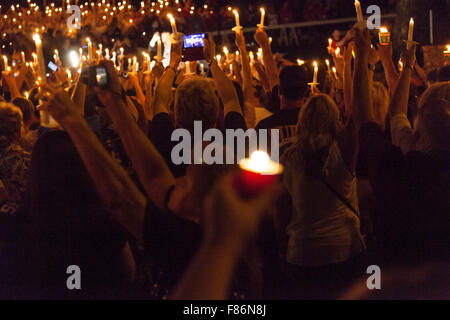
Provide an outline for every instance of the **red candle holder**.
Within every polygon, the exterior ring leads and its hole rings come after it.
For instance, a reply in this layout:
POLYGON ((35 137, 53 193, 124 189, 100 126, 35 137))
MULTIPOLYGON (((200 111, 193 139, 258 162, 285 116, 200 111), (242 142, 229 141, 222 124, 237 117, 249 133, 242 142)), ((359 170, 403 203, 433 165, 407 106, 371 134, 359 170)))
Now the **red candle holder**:
POLYGON ((237 175, 233 182, 233 186, 240 196, 245 199, 251 199, 263 193, 266 189, 275 184, 278 177, 283 171, 283 166, 270 160, 267 154, 261 151, 254 152, 250 159, 245 159, 240 163, 241 173, 237 175))

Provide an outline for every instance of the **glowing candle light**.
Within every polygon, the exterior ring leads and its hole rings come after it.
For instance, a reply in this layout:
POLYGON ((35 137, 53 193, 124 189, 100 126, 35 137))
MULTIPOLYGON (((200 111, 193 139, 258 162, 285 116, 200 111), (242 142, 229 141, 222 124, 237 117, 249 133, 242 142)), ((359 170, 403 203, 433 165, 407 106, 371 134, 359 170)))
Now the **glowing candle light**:
POLYGON ((223 51, 227 60, 228 60, 229 52, 228 48, 225 46, 223 47, 223 51))
POLYGON ((175 20, 172 14, 168 14, 167 17, 169 18, 172 30, 172 32, 175 36, 175 38, 178 34, 178 33, 175 20))
POLYGON ((99 55, 102 56, 103 52, 103 48, 102 44, 99 44, 99 55))
POLYGON ((261 17, 260 24, 257 26, 260 28, 264 28, 265 13, 265 9, 264 8, 260 8, 261 13, 261 17))
POLYGON ((26 62, 25 55, 24 51, 21 51, 22 62, 25 62, 25 60, 26 62))
POLYGON ((317 84, 318 69, 318 65, 316 61, 313 62, 314 68, 314 72, 313 83, 316 84, 317 84))
POLYGON ((337 57, 340 53, 340 48, 338 48, 340 47, 336 48, 335 53, 335 54, 337 57))
POLYGON ((161 39, 158 39, 157 42, 157 61, 160 62, 162 61, 162 44, 161 39))
POLYGON ((190 63, 188 60, 186 63, 186 75, 190 75, 191 73, 190 67, 190 63))
POLYGON ((390 34, 387 28, 385 27, 381 27, 379 30, 379 41, 380 45, 381 45, 385 46, 390 44, 390 34))
POLYGON ((335 79, 338 80, 337 71, 338 70, 334 67, 332 67, 332 69, 335 79))
POLYGON ((445 56, 446 60, 450 60, 450 45, 447 45, 446 47, 446 51, 442 52, 444 53, 444 58, 445 56))
POLYGON ((407 47, 408 51, 410 49, 413 42, 414 24, 414 20, 415 19, 411 18, 409 24, 408 36, 407 47))
POLYGON ((235 23, 236 25, 235 30, 239 31, 241 29, 240 22, 239 14, 237 10, 233 10, 233 12, 235 16, 235 23))
POLYGON ((91 43, 90 38, 87 38, 86 40, 88 44, 88 60, 91 61, 93 60, 93 52, 92 41, 91 43))
POLYGON ((360 23, 358 22, 363 22, 364 20, 363 14, 362 11, 360 2, 357 0, 355 0, 355 6, 357 17, 357 22, 360 23))
POLYGON ((301 66, 306 62, 300 59, 297 59, 297 63, 300 67, 301 66))
POLYGON ((65 71, 67 72, 68 81, 71 82, 72 82, 72 78, 71 71, 69 70, 65 71))
POLYGON ((69 54, 69 59, 72 67, 74 68, 78 68, 80 63, 79 60, 79 58, 76 52, 77 51, 71 51, 69 54))
POLYGON ((109 50, 107 47, 105 50, 105 59, 109 60, 110 59, 110 55, 109 50))
POLYGON ((46 79, 46 76, 43 51, 42 46, 42 42, 40 37, 39 34, 34 34, 33 39, 35 43, 36 47, 37 58, 38 70, 38 74, 41 78, 44 83, 46 79))
POLYGON ((204 65, 202 64, 200 64, 201 74, 205 74, 204 65))
POLYGON ((4 65, 5 71, 8 66, 8 59, 6 55, 3 55, 4 65))
POLYGON ((331 72, 330 63, 328 59, 325 60, 326 63, 328 72, 331 72))
POLYGON ((242 170, 241 174, 237 176, 233 182, 233 186, 242 198, 252 198, 260 194, 269 187, 275 183, 278 177, 283 171, 283 166, 280 164, 271 160, 269 156, 266 152, 258 150, 251 154, 250 158, 241 160, 238 164, 242 170))
POLYGON ((54 58, 55 62, 58 62, 60 60, 59 55, 59 53, 57 49, 55 49, 54 54, 54 58))

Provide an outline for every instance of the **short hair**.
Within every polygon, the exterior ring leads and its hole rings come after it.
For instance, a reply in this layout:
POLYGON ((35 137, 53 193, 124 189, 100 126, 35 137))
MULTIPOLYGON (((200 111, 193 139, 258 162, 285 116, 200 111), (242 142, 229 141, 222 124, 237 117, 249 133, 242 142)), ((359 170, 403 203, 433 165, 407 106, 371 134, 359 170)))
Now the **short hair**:
POLYGON ((282 69, 279 76, 280 80, 280 95, 290 100, 298 100, 302 99, 305 95, 307 91, 308 87, 307 82, 307 75, 304 67, 298 66, 287 66, 282 69))
POLYGON ((178 87, 175 94, 175 123, 177 127, 186 129, 193 134, 194 125, 194 121, 202 121, 202 128, 205 130, 215 127, 217 122, 219 107, 219 101, 215 92, 215 88, 210 81, 207 80, 200 77, 192 77, 182 82, 178 87))
POLYGON ((450 81, 450 65, 448 65, 443 67, 439 70, 438 77, 438 81, 441 82, 445 82, 450 81))
POLYGON ((444 150, 450 150, 450 101, 441 99, 428 101, 419 111, 418 116, 418 120, 423 127, 426 132, 433 142, 433 146, 439 149, 444 150))
POLYGON ((21 110, 13 104, 4 102, 0 102, 0 148, 5 148, 9 146, 13 142, 19 139, 21 134, 22 114, 21 110))
POLYGON ((450 101, 450 82, 439 82, 432 85, 427 89, 423 93, 420 98, 419 101, 418 107, 421 108, 430 101, 438 99, 443 99, 449 101, 450 101))

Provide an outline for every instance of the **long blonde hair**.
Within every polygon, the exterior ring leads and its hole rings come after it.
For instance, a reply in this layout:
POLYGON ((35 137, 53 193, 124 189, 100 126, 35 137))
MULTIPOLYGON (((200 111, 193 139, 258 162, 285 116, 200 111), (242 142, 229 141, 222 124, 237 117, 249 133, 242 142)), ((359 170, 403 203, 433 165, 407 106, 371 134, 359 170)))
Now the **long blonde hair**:
POLYGON ((300 111, 297 126, 297 142, 291 147, 301 151, 304 161, 305 171, 314 175, 321 174, 333 148, 337 139, 339 128, 339 110, 332 98, 325 94, 320 94, 309 99, 300 111))

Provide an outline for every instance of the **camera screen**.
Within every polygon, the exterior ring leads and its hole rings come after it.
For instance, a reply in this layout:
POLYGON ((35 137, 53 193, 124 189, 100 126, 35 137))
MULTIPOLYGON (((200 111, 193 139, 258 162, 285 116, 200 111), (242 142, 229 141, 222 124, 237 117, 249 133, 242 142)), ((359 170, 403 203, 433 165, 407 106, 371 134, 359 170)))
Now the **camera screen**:
POLYGON ((107 84, 107 73, 105 68, 103 67, 97 67, 96 70, 96 75, 97 85, 102 86, 106 86, 107 84))
POLYGON ((58 68, 56 64, 54 64, 51 60, 48 65, 49 68, 55 72, 56 72, 58 68))
POLYGON ((193 35, 189 35, 185 36, 184 41, 184 48, 197 48, 202 47, 204 46, 203 39, 205 38, 205 34, 195 34, 193 35))

